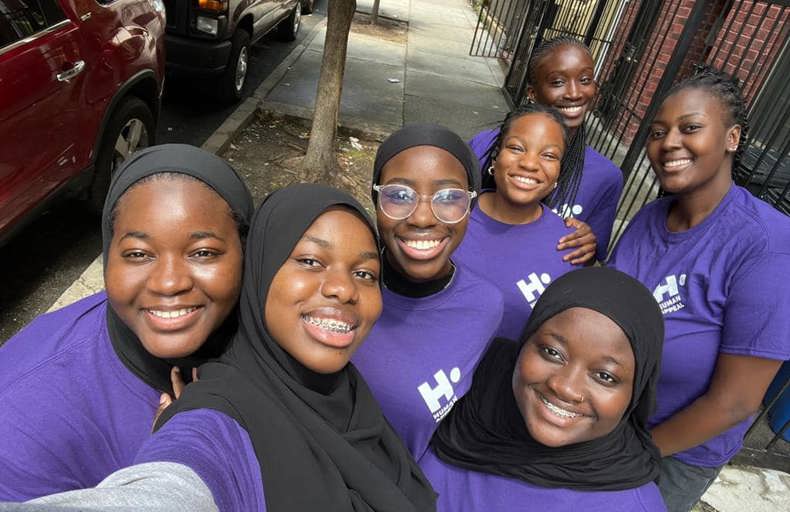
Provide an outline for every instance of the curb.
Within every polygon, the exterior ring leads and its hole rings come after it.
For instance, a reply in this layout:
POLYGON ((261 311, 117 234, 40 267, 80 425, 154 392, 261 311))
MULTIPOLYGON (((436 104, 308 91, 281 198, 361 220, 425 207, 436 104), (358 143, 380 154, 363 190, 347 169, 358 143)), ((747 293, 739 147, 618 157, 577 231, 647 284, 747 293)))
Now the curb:
MULTIPOLYGON (((326 24, 326 19, 316 24, 301 43, 295 47, 277 67, 259 86, 254 93, 241 103, 205 141, 201 148, 221 156, 238 133, 251 123, 258 110, 258 104, 279 82, 287 72, 292 64, 296 61, 326 24)), ((47 312, 59 309, 91 294, 98 292, 104 288, 102 257, 100 253, 73 283, 62 293, 48 309, 47 312)))

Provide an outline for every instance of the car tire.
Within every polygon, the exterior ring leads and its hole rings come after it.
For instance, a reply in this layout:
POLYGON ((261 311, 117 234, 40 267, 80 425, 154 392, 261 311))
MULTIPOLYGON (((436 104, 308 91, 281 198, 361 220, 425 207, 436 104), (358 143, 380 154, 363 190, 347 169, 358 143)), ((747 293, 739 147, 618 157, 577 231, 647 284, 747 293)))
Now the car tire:
POLYGON ((314 4, 315 0, 300 0, 301 2, 301 13, 305 15, 310 14, 313 12, 314 8, 314 4))
POLYGON ((292 12, 284 19, 280 22, 277 28, 279 38, 285 41, 292 41, 296 40, 298 32, 301 26, 301 15, 302 11, 301 6, 301 2, 298 1, 292 12))
POLYGON ((155 123, 153 115, 148 105, 140 99, 132 96, 122 100, 111 116, 101 137, 101 141, 97 153, 94 174, 88 196, 88 208, 95 213, 101 213, 113 174, 117 169, 133 152, 153 145, 155 140, 155 123))
POLYGON ((248 74, 250 42, 251 36, 246 30, 239 28, 234 34, 232 40, 230 58, 225 70, 219 79, 217 90, 217 98, 224 103, 234 103, 239 101, 242 97, 248 74))

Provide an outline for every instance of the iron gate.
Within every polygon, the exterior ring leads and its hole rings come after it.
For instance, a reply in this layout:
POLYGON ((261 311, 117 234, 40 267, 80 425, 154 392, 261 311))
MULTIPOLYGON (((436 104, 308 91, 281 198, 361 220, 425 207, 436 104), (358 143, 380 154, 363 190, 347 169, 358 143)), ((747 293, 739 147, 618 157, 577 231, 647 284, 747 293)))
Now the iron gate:
MULTIPOLYGON (((585 40, 590 46, 596 61, 596 77, 600 85, 600 95, 595 109, 587 119, 588 143, 615 162, 623 171, 627 183, 619 204, 610 247, 616 243, 628 221, 646 202, 655 198, 659 190, 644 150, 649 124, 664 96, 674 83, 690 75, 698 64, 710 64, 740 78, 749 107, 750 132, 741 162, 734 171, 736 181, 784 213, 790 214, 790 27, 790 0, 713 0, 704 2, 689 0, 534 0, 525 3, 520 27, 509 28, 508 57, 511 63, 504 88, 513 106, 522 103, 527 83, 526 66, 531 50, 543 40, 562 34, 585 40), (513 45, 511 36, 518 33, 513 45)), ((739 455, 741 461, 758 459, 759 465, 790 471, 790 450, 784 442, 777 451, 778 434, 768 444, 768 448, 754 446, 754 431, 749 432, 746 449, 739 455)))

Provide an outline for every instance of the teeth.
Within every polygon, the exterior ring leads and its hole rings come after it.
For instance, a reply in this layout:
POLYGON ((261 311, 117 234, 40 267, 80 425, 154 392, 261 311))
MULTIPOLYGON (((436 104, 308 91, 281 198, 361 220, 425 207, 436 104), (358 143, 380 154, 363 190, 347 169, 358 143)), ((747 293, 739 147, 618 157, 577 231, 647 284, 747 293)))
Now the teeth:
POLYGON ((561 408, 549 402, 545 397, 541 396, 540 399, 549 410, 556 415, 563 418, 572 418, 580 416, 580 414, 574 413, 561 408))
POLYGON ((525 184, 532 185, 538 184, 538 181, 532 178, 525 177, 519 176, 512 176, 517 182, 525 184))
POLYGON ((679 160, 675 160, 669 161, 664 163, 664 167, 667 168, 675 168, 684 166, 691 163, 691 159, 677 159, 679 160))
POLYGON ((337 320, 317 318, 309 316, 304 316, 303 318, 305 322, 325 330, 343 334, 350 332, 352 328, 351 324, 337 320))
POLYGON ((440 244, 440 240, 404 240, 405 244, 409 247, 419 250, 429 250, 435 248, 440 244))
POLYGON ((185 308, 173 311, 167 311, 149 310, 150 313, 160 318, 169 319, 177 318, 188 314, 192 312, 198 308, 192 307, 190 308, 185 308))
POLYGON ((581 112, 583 108, 583 106, 575 106, 571 107, 561 107, 559 108, 561 111, 573 114, 581 112))

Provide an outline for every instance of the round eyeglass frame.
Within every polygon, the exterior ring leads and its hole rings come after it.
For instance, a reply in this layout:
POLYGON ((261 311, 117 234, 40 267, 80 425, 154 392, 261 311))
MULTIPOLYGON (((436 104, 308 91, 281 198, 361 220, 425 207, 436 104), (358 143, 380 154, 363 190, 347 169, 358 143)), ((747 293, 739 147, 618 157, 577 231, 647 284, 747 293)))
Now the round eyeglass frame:
POLYGON ((375 183, 372 187, 379 195, 377 202, 378 207, 385 216, 393 220, 404 220, 414 214, 418 207, 420 202, 425 199, 430 199, 430 204, 432 213, 436 219, 445 224, 456 224, 462 221, 470 212, 472 201, 479 194, 475 191, 471 191, 459 188, 448 187, 438 190, 432 194, 420 194, 415 190, 407 185, 401 184, 381 185, 375 183), (412 210, 407 215, 398 217, 390 214, 385 211, 381 203, 382 189, 392 186, 403 187, 413 191, 417 195, 417 199, 412 210), (448 190, 459 191, 466 193, 468 197, 467 205, 464 214, 458 220, 452 221, 443 220, 435 211, 433 201, 437 194, 441 193, 448 190))

